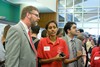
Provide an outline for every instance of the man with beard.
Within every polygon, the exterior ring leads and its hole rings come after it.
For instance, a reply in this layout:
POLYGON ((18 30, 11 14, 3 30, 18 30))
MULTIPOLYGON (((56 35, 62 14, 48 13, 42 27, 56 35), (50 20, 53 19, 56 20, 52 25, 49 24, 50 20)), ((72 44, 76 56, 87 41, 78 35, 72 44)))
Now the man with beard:
POLYGON ((65 24, 65 26, 64 26, 64 30, 66 34, 66 36, 62 38, 66 41, 66 43, 68 44, 68 48, 69 48, 69 60, 66 61, 66 62, 64 62, 65 64, 64 64, 64 67, 83 67, 83 59, 82 59, 82 42, 78 39, 74 37, 76 36, 77 33, 77 26, 76 26, 76 23, 73 22, 69 22, 65 24), (69 61, 70 61, 70 62, 69 61), (69 63, 68 62, 69 62, 69 63))
POLYGON ((39 13, 38 9, 32 6, 28 6, 24 8, 23 9, 21 15, 21 19, 19 23, 11 27, 8 32, 5 45, 6 47, 6 54, 5 67, 37 67, 37 53, 35 48, 31 40, 32 40, 30 36, 30 34, 29 30, 32 24, 35 24, 36 21, 37 23, 40 18, 39 17, 39 13))

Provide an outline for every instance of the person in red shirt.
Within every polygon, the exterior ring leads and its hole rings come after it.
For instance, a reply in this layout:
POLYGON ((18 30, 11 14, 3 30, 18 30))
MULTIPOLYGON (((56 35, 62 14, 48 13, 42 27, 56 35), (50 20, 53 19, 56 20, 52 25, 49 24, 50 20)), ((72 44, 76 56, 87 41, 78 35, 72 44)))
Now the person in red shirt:
POLYGON ((98 52, 95 52, 95 53, 91 59, 91 67, 100 67, 100 47, 98 52))
POLYGON ((45 28, 48 34, 48 37, 44 38, 41 39, 38 45, 37 51, 38 53, 39 62, 41 63, 41 67, 62 67, 63 66, 62 62, 67 63, 65 64, 71 63, 75 61, 81 57, 82 55, 82 53, 80 52, 77 53, 77 57, 72 59, 69 59, 69 51, 67 50, 69 50, 67 45, 65 41, 65 40, 62 39, 57 36, 58 27, 56 22, 55 21, 51 21, 49 22, 48 22, 45 28))
POLYGON ((100 37, 99 35, 97 46, 96 46, 92 49, 91 58, 91 67, 100 67, 100 37))
POLYGON ((41 67, 62 67, 62 62, 64 59, 68 59, 69 58, 69 54, 68 47, 66 44, 66 43, 63 39, 59 38, 58 38, 56 34, 57 34, 58 26, 57 28, 57 23, 55 21, 51 21, 46 25, 45 29, 46 28, 48 35, 48 37, 44 38, 41 39, 38 45, 37 51, 38 53, 38 57, 40 58, 39 61, 41 63, 41 67))
POLYGON ((92 58, 96 51, 97 52, 98 52, 100 48, 98 46, 94 46, 96 47, 93 47, 91 54, 91 58, 92 58))

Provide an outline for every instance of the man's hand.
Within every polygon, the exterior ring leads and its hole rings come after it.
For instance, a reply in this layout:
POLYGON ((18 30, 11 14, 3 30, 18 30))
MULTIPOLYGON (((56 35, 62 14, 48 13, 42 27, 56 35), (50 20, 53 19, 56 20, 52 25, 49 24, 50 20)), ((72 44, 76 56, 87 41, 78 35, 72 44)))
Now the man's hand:
POLYGON ((56 57, 54 57, 56 61, 61 61, 65 59, 65 56, 61 57, 63 56, 60 56, 60 54, 57 54, 56 57))

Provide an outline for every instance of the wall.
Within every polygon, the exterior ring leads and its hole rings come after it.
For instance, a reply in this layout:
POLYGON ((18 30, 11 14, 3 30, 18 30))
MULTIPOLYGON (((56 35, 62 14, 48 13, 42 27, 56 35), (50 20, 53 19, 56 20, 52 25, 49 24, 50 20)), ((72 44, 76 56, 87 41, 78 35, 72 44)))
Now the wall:
POLYGON ((38 23, 43 29, 47 23, 48 22, 52 20, 56 21, 57 18, 56 17, 57 14, 55 12, 53 13, 40 13, 40 21, 38 23))
MULTIPOLYGON (((57 21, 57 8, 58 8, 58 0, 50 0, 51 2, 49 4, 52 7, 52 5, 54 6, 55 5, 54 10, 56 11, 51 13, 40 13, 40 20, 38 23, 43 28, 45 28, 45 26, 48 22, 52 20, 57 21), (52 4, 53 1, 54 3, 52 4), (56 4, 54 4, 56 2, 56 4), (51 4, 52 4, 52 5, 51 4)), ((47 4, 46 0, 43 1, 45 4, 47 4)), ((38 0, 39 2, 43 0, 38 0)))
POLYGON ((3 16, 7 18, 5 19, 12 22, 16 22, 16 24, 19 20, 20 10, 20 5, 16 5, 3 1, 5 0, 0 0, 0 16, 3 16))

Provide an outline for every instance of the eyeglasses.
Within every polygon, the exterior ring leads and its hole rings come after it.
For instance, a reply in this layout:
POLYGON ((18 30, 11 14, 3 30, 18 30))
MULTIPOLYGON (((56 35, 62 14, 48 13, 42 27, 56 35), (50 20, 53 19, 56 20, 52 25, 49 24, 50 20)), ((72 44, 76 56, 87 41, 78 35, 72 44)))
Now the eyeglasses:
POLYGON ((30 13, 36 16, 36 17, 40 17, 39 16, 38 14, 30 13))

